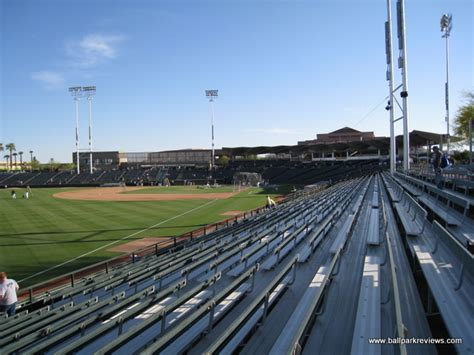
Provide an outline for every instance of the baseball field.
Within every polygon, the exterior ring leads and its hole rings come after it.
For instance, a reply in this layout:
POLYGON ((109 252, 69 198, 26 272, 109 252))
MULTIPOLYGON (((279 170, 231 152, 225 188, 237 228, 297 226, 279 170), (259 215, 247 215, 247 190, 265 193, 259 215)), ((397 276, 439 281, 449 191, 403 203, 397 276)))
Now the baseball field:
POLYGON ((272 190, 267 191, 261 188, 250 188, 235 192, 232 187, 221 187, 209 189, 182 186, 184 187, 104 188, 55 188, 33 189, 30 199, 23 198, 25 189, 15 189, 17 198, 13 200, 10 189, 0 189, 0 270, 8 272, 9 276, 20 282, 22 287, 28 286, 116 256, 140 244, 130 244, 142 240, 158 241, 162 238, 177 236, 211 223, 226 219, 237 213, 253 209, 266 204, 266 194, 274 196, 283 192, 272 190))

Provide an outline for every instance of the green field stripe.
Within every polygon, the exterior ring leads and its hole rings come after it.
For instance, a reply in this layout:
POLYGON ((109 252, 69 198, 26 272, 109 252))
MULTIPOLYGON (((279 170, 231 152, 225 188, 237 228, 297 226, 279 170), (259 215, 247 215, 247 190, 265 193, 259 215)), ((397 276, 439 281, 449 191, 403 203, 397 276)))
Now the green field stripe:
MULTIPOLYGON (((23 286, 56 276, 106 259, 118 254, 109 251, 109 247, 101 248, 110 243, 115 245, 150 236, 175 236, 227 218, 222 213, 231 210, 243 211, 257 207, 265 203, 265 192, 261 189, 250 189, 242 192, 229 199, 217 200, 183 216, 172 218, 209 202, 208 200, 146 201, 87 201, 56 199, 52 195, 56 193, 74 189, 49 189, 34 189, 31 200, 11 199, 9 190, 0 190, 0 236, 1 248, 0 269, 13 272, 12 277, 18 280, 28 277, 53 266, 61 264, 97 249, 94 253, 89 254, 26 281, 23 286), (121 239, 133 235, 126 239, 121 239)), ((16 189, 20 197, 22 189, 16 189)))
MULTIPOLYGON (((88 252, 86 254, 80 255, 72 259, 67 260, 60 264, 53 265, 50 267, 42 270, 36 274, 30 276, 25 279, 26 280, 30 279, 41 274, 44 274, 54 269, 58 269, 65 265, 70 264, 70 263, 97 252, 98 251, 106 248, 114 244, 118 244, 119 240, 108 243, 104 244, 99 247, 88 252)), ((189 213, 191 213, 195 210, 215 202, 215 200, 211 200, 206 202, 206 203, 184 212, 180 215, 174 216, 170 219, 177 219, 189 213)), ((142 233, 151 228, 155 226, 163 224, 169 221, 169 220, 164 220, 156 223, 143 230, 138 231, 122 238, 123 239, 128 239, 132 237, 137 234, 142 233)))

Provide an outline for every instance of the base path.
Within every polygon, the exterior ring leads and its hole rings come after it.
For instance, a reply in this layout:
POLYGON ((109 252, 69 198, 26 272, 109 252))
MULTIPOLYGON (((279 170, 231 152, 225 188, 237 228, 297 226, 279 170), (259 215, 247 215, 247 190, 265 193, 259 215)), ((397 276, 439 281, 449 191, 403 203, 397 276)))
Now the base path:
POLYGON ((216 199, 224 199, 229 198, 239 193, 240 192, 214 193, 190 194, 138 194, 122 193, 141 189, 144 187, 128 187, 125 189, 121 187, 96 187, 98 188, 84 189, 57 193, 53 195, 53 197, 62 199, 83 200, 108 201, 171 201, 180 200, 203 199, 213 200, 216 199))

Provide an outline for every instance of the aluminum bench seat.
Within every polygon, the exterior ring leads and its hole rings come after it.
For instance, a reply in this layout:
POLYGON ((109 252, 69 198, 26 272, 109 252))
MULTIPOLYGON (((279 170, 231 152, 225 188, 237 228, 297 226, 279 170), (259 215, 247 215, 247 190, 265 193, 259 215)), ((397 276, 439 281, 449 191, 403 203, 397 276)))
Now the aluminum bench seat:
POLYGON ((371 208, 370 211, 369 223, 368 227, 367 242, 368 245, 379 245, 380 243, 379 230, 379 213, 378 209, 371 208))
POLYGON ((368 339, 381 337, 381 302, 380 267, 378 257, 370 256, 366 256, 364 262, 363 274, 359 297, 356 319, 354 329, 354 334, 352 340, 352 345, 351 354, 381 354, 381 344, 370 344, 368 339))

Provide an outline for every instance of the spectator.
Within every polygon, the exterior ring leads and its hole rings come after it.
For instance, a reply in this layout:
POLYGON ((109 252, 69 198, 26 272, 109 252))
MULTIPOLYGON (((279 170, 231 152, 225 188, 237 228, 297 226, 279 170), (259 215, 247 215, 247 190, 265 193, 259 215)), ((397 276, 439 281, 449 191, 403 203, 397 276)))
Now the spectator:
POLYGON ((271 208, 276 206, 276 204, 274 200, 270 198, 271 197, 267 195, 267 202, 266 206, 267 208, 271 208))
POLYGON ((0 312, 5 312, 9 316, 15 315, 16 311, 17 296, 16 291, 20 288, 15 280, 7 278, 7 274, 4 272, 0 272, 0 312))
POLYGON ((441 189, 442 187, 442 170, 441 166, 442 152, 440 151, 438 146, 433 146, 432 149, 433 151, 431 161, 434 169, 435 175, 435 183, 437 187, 441 189))

